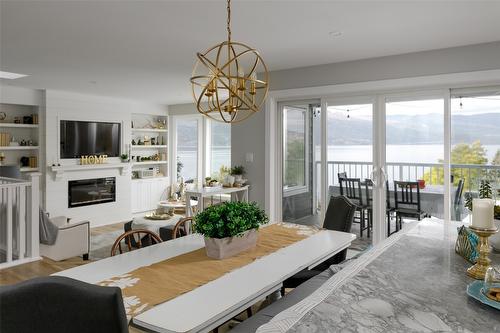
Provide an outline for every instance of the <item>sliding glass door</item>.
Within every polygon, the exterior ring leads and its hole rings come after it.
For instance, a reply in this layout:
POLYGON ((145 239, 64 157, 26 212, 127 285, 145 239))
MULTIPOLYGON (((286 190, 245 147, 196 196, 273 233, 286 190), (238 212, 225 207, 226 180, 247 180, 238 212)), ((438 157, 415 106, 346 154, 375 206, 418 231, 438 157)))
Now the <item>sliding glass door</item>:
POLYGON ((345 194, 358 206, 352 231, 358 235, 355 246, 363 247, 372 242, 377 243, 404 228, 408 223, 430 217, 448 220, 468 221, 469 210, 466 206, 470 199, 486 195, 485 191, 500 204, 500 87, 452 90, 446 89, 397 93, 383 93, 365 97, 345 97, 325 98, 317 102, 279 102, 281 150, 278 158, 282 175, 281 220, 322 226, 330 197, 345 194))
POLYGON ((385 103, 385 171, 387 198, 387 231, 389 235, 403 228, 406 222, 417 220, 427 217, 445 218, 445 184, 444 123, 445 115, 444 98, 440 96, 435 97, 423 95, 424 96, 394 97, 387 97, 385 103))
POLYGON ((319 192, 317 188, 319 175, 316 161, 320 161, 320 103, 315 101, 300 101, 280 104, 281 133, 282 149, 280 153, 282 169, 282 220, 301 224, 314 225, 322 225, 320 210, 319 192))
POLYGON ((372 242, 373 206, 373 190, 374 184, 373 172, 374 168, 373 159, 374 140, 373 131, 373 113, 374 105, 371 99, 357 99, 343 100, 328 100, 326 108, 326 161, 327 189, 328 197, 342 195, 347 196, 357 207, 351 232, 358 235, 354 246, 360 250, 366 248, 372 242))

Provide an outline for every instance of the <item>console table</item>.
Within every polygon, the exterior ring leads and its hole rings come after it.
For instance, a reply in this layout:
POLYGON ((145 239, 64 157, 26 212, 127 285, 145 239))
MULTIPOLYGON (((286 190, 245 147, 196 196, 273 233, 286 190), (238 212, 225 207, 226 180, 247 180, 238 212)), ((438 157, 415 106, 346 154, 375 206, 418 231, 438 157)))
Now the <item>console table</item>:
MULTIPOLYGON (((192 197, 196 197, 198 202, 198 212, 204 211, 204 202, 203 198, 215 196, 225 194, 231 194, 231 201, 243 201, 248 202, 248 195, 249 185, 239 187, 206 187, 194 189, 186 190, 186 197, 190 198, 192 197)), ((191 215, 192 209, 191 204, 191 200, 186 200, 187 206, 186 213, 191 215)))

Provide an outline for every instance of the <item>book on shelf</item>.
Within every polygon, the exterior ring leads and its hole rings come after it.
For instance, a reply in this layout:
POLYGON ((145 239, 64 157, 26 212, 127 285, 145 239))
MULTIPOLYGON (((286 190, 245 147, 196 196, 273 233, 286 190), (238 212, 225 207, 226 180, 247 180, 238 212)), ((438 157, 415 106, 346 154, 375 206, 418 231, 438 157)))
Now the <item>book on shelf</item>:
POLYGON ((0 146, 9 146, 11 138, 10 133, 2 132, 0 132, 0 146))
POLYGON ((36 156, 32 156, 30 157, 29 158, 29 167, 32 168, 37 168, 37 158, 36 156))

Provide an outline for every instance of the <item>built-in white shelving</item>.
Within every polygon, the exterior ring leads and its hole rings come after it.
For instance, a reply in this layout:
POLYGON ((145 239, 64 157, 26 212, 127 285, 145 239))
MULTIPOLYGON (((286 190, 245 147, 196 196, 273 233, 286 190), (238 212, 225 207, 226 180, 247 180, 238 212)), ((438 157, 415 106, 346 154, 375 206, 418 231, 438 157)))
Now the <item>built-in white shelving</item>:
POLYGON ((20 172, 35 172, 39 171, 39 168, 22 167, 21 167, 20 170, 20 172))
POLYGON ((147 128, 132 128, 131 131, 134 132, 141 132, 158 133, 165 133, 169 130, 165 129, 161 129, 147 128))
POLYGON ((37 150, 40 148, 37 146, 0 146, 0 151, 5 150, 5 151, 10 150, 8 151, 19 150, 37 150))
POLYGON ((5 156, 4 163, 8 165, 18 165, 23 173, 39 171, 40 163, 43 163, 43 147, 38 146, 42 141, 43 125, 38 122, 43 122, 43 118, 40 113, 39 106, 31 104, 18 104, 0 103, 0 112, 5 113, 6 117, 0 123, 0 132, 2 136, 2 146, 0 146, 0 153, 5 156), (32 146, 20 145, 23 141, 32 143, 32 146), (23 167, 21 160, 28 161, 23 167), (17 142, 19 145, 11 145, 10 142, 17 142), (9 142, 5 142, 5 137, 9 142))
POLYGON ((167 145, 131 145, 131 148, 134 149, 154 149, 167 148, 167 145))
POLYGON ((0 123, 0 128, 28 128, 32 129, 33 128, 37 128, 40 126, 37 124, 28 124, 10 123, 0 123))
POLYGON ((153 180, 168 180, 168 177, 164 176, 160 176, 162 177, 157 177, 141 178, 136 178, 132 179, 132 181, 136 181, 153 180))
POLYGON ((148 165, 154 165, 167 164, 167 161, 145 161, 143 162, 132 162, 133 166, 148 165))

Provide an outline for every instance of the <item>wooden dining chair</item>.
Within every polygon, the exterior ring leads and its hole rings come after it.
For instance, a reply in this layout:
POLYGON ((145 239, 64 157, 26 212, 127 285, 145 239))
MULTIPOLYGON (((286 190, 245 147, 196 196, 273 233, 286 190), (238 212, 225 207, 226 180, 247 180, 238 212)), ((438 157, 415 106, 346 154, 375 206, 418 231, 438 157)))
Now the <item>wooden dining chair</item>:
POLYGON ((176 239, 176 238, 185 236, 191 233, 193 228, 194 221, 193 217, 186 217, 179 220, 174 227, 172 233, 172 239, 176 239))
POLYGON ((127 247, 129 252, 134 250, 136 248, 140 248, 155 244, 163 242, 159 235, 149 230, 143 229, 138 229, 125 232, 118 237, 115 241, 112 247, 111 252, 111 256, 116 255, 117 249, 121 255, 123 252, 121 244, 123 239, 127 247), (135 243, 135 246, 132 241, 132 239, 135 243))

